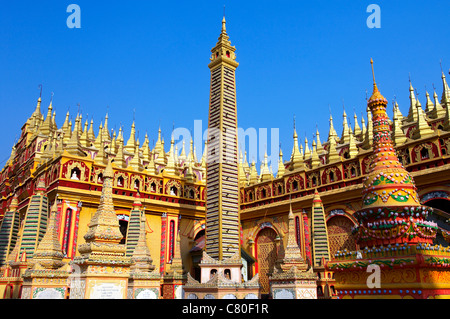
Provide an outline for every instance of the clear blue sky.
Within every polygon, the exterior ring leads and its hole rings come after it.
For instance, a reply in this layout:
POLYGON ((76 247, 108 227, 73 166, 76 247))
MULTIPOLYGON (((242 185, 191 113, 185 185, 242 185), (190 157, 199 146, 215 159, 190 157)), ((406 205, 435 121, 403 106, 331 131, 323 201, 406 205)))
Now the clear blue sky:
POLYGON ((128 140, 134 109, 141 142, 147 131, 152 145, 160 125, 168 146, 173 125, 193 129, 195 120, 202 120, 206 129, 209 97, 209 55, 219 36, 224 3, 226 7, 227 29, 240 65, 236 72, 239 127, 245 128, 279 128, 284 158, 288 159, 292 149, 292 122, 295 113, 298 133, 302 140, 306 134, 310 143, 317 124, 324 142, 328 134, 329 106, 333 115, 337 132, 341 133, 343 103, 353 125, 353 110, 360 118, 366 107, 366 90, 371 91, 372 79, 369 59, 374 58, 377 81, 382 94, 390 101, 396 96, 403 114, 408 112, 408 77, 409 73, 423 106, 425 86, 431 92, 433 82, 440 97, 442 91, 440 60, 446 73, 450 67, 449 1, 380 1, 228 1, 205 0, 191 1, 72 1, 9 1, 3 4, 0 14, 0 104, 3 120, 0 129, 0 166, 4 165, 22 125, 34 110, 39 93, 38 84, 44 85, 42 111, 45 115, 52 91, 54 93, 53 106, 58 126, 62 125, 68 108, 74 120, 79 102, 84 119, 94 117, 96 133, 100 122, 109 111, 109 128, 125 127, 125 140, 128 140), (73 2, 81 7, 81 29, 68 29, 66 7, 73 2), (381 29, 368 29, 366 7, 373 2, 381 7, 381 29))

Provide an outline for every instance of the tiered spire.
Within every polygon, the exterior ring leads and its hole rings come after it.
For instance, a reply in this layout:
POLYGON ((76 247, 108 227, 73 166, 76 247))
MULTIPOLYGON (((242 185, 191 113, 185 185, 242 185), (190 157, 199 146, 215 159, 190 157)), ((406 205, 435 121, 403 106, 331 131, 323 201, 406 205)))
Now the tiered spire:
POLYGON ((58 214, 57 200, 55 200, 50 211, 49 223, 45 234, 37 247, 32 259, 29 263, 29 265, 36 269, 42 268, 49 269, 57 269, 67 264, 63 260, 64 257, 59 239, 57 221, 57 212, 58 214))
POLYGON ((185 273, 184 267, 182 262, 181 251, 181 241, 180 230, 178 229, 176 237, 176 240, 174 250, 174 254, 172 258, 172 262, 170 268, 170 269, 167 273, 170 275, 184 275, 185 273))
POLYGON ((174 139, 172 134, 171 145, 169 152, 167 156, 167 164, 164 170, 164 173, 172 175, 176 175, 176 168, 177 170, 175 158, 174 143, 174 139))
POLYGON ((445 75, 443 71, 442 72, 442 77, 441 75, 443 87, 443 91, 441 99, 441 104, 447 108, 447 109, 450 108, 450 89, 447 83, 445 75))
POLYGON ((8 209, 3 218, 0 230, 0 266, 4 265, 9 255, 15 246, 18 239, 19 225, 19 213, 17 209, 18 207, 18 195, 15 193, 11 201, 8 209))
POLYGON ((334 137, 333 136, 329 136, 328 143, 328 150, 327 163, 331 163, 340 160, 341 157, 339 155, 336 148, 336 141, 334 137))
POLYGON ((41 126, 40 124, 39 131, 40 133, 46 136, 48 136, 53 132, 52 117, 52 109, 53 109, 52 105, 52 101, 51 100, 49 105, 46 118, 42 124, 41 126))
POLYGON ((147 244, 146 237, 146 223, 145 216, 144 212, 141 212, 140 232, 138 241, 131 258, 132 266, 130 267, 131 271, 145 273, 149 273, 155 270, 155 265, 153 265, 153 260, 151 256, 150 251, 147 244))
POLYGON ((347 115, 344 109, 343 116, 343 129, 340 141, 341 144, 345 144, 349 143, 350 138, 349 135, 350 134, 352 134, 351 129, 351 128, 348 124, 347 119, 347 115), (349 127, 350 129, 350 133, 349 132, 349 127))
POLYGON ((410 105, 408 113, 407 120, 409 122, 416 122, 417 120, 417 112, 415 112, 415 108, 417 107, 417 101, 414 90, 410 79, 409 83, 410 83, 409 89, 410 95, 409 97, 410 101, 410 105))
POLYGON ((78 116, 77 115, 77 119, 75 122, 75 126, 72 133, 70 138, 65 148, 70 154, 78 156, 84 156, 86 155, 83 150, 79 137, 79 133, 78 135, 80 124, 78 116))
POLYGON ((393 141, 396 147, 397 146, 401 145, 406 142, 407 138, 402 129, 402 123, 403 117, 399 109, 397 102, 395 102, 393 110, 393 141))
POLYGON ((358 120, 358 118, 355 112, 354 115, 354 131, 353 129, 355 137, 357 137, 361 135, 362 131, 359 125, 358 120))
POLYGON ((139 140, 137 140, 135 145, 135 149, 133 153, 133 157, 132 158, 130 162, 129 160, 128 166, 134 169, 135 170, 142 171, 143 169, 142 161, 141 161, 139 149, 139 144, 140 146, 139 140))
POLYGON ((299 149, 298 141, 298 137, 295 127, 294 129, 294 136, 293 134, 294 144, 293 149, 291 157, 291 165, 290 169, 293 170, 301 168, 304 168, 303 155, 299 149))
POLYGON ((318 155, 316 142, 317 141, 313 140, 312 145, 311 162, 311 167, 313 168, 318 167, 321 162, 320 163, 320 159, 318 155))
POLYGON ((428 214, 429 209, 420 205, 420 203, 412 176, 406 171, 398 160, 391 137, 389 119, 386 113, 387 100, 382 96, 377 87, 373 73, 374 86, 373 93, 368 102, 368 106, 373 114, 373 160, 370 166, 368 174, 364 179, 363 187, 363 208, 356 215, 360 224, 356 231, 359 239, 359 243, 361 247, 390 243, 395 244, 400 240, 415 243, 421 242, 430 243, 435 233, 428 223, 422 223, 428 214), (387 236, 383 230, 382 225, 392 225, 387 236), (410 216, 406 219, 401 218, 399 224, 397 218, 400 214, 410 216), (403 230, 405 223, 410 226, 405 234, 403 230))
POLYGON ((135 122, 133 121, 131 128, 131 131, 130 136, 124 148, 125 151, 131 154, 135 154, 136 140, 135 122))
POLYGON ((280 149, 279 156, 278 167, 277 174, 276 178, 280 178, 284 175, 285 171, 285 166, 283 162, 283 154, 281 148, 280 149))
POLYGON ((329 132, 328 139, 329 141, 332 137, 336 143, 339 139, 337 134, 334 128, 333 122, 333 118, 330 112, 329 127, 329 132))
POLYGON ((417 98, 416 103, 416 111, 417 125, 415 130, 413 134, 413 138, 422 138, 430 136, 434 134, 434 132, 430 127, 427 122, 427 118, 422 108, 420 101, 417 98))
POLYGON ((288 216, 288 232, 286 236, 286 247, 277 262, 276 268, 285 272, 290 270, 293 266, 299 271, 305 271, 308 269, 308 265, 303 258, 301 251, 298 245, 296 240, 295 229, 295 217, 293 213, 291 203, 288 216))
POLYGON ((25 217, 24 229, 23 234, 18 244, 20 245, 19 252, 25 251, 27 259, 32 258, 40 240, 41 240, 47 227, 48 205, 48 199, 45 193, 46 189, 44 178, 45 177, 41 176, 36 187, 36 193, 31 197, 25 217))
POLYGON ((73 262, 78 264, 87 263, 94 263, 103 262, 108 263, 113 262, 117 264, 127 264, 130 260, 125 256, 125 246, 118 243, 122 240, 123 236, 120 230, 119 223, 114 208, 112 197, 112 182, 114 174, 110 160, 103 172, 102 194, 100 197, 100 202, 97 210, 88 224, 88 230, 84 237, 86 243, 79 245, 79 251, 81 256, 75 258, 73 262))
POLYGON ((433 94, 434 105, 434 109, 432 111, 432 117, 435 118, 440 118, 445 117, 446 113, 446 108, 443 108, 439 101, 436 91, 434 91, 433 94))
POLYGON ((313 200, 312 213, 312 234, 313 262, 313 266, 323 266, 321 263, 324 257, 326 261, 330 261, 330 257, 328 237, 327 226, 325 217, 325 213, 321 198, 317 190, 316 189, 313 200))
POLYGON ((356 143, 356 139, 354 135, 353 134, 351 127, 349 125, 348 139, 349 137, 349 157, 352 158, 356 157, 357 156, 359 151, 357 146, 356 143))
POLYGON ((264 156, 264 159, 262 164, 262 168, 260 173, 262 182, 266 181, 270 181, 273 177, 273 176, 270 172, 268 165, 268 160, 267 151, 264 156))

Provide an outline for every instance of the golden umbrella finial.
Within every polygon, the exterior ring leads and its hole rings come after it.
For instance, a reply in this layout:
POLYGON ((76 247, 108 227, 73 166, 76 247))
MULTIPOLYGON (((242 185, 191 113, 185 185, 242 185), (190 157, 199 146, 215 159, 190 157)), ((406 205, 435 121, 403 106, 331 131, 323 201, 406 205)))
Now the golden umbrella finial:
POLYGON ((375 77, 374 73, 373 60, 371 57, 370 61, 372 69, 373 78, 373 82, 375 86, 376 84, 375 77))

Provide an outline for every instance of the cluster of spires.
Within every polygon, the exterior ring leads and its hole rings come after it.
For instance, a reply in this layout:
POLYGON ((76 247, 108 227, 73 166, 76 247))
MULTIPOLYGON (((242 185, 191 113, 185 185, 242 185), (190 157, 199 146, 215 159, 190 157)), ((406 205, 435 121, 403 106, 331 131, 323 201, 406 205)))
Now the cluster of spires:
MULTIPOLYGON (((89 228, 85 236, 86 243, 79 247, 81 255, 74 260, 75 263, 94 262, 104 262, 108 260, 113 260, 117 263, 130 264, 132 274, 148 274, 155 275, 155 269, 146 240, 146 228, 145 217, 140 200, 139 194, 136 195, 132 212, 138 216, 137 225, 137 241, 130 247, 118 244, 122 237, 112 203, 112 181, 113 176, 111 162, 109 161, 105 170, 105 180, 98 210, 89 223, 89 228)), ((59 239, 57 223, 58 213, 56 198, 50 208, 49 220, 42 238, 34 250, 32 256, 27 258, 21 243, 23 235, 23 227, 18 229, 17 240, 14 247, 6 247, 12 252, 2 251, 4 259, 3 263, 9 265, 20 260, 27 261, 28 269, 32 271, 46 269, 56 271, 68 271, 68 264, 63 261, 64 257, 59 239)), ((17 214, 18 203, 16 195, 9 207, 8 211, 17 214)), ((44 181, 41 177, 38 189, 45 189, 44 181)), ((37 196, 46 196, 38 192, 37 196)))
MULTIPOLYGON (((70 154, 93 158, 95 162, 105 164, 109 158, 113 158, 116 168, 130 168, 140 171, 146 170, 150 174, 158 174, 164 170, 167 174, 180 176, 191 182, 205 179, 207 143, 205 143, 202 159, 197 160, 196 149, 191 138, 189 153, 186 152, 185 140, 180 153, 172 135, 169 152, 165 151, 165 142, 161 135, 161 128, 158 132, 158 138, 152 150, 150 146, 148 135, 146 133, 142 147, 136 133, 135 123, 132 124, 129 139, 125 142, 122 126, 118 132, 108 128, 108 113, 100 124, 97 134, 95 134, 93 120, 82 123, 82 114, 77 114, 73 125, 68 111, 63 124, 59 129, 55 121, 56 114, 52 105, 53 93, 45 119, 41 111, 41 97, 39 97, 36 108, 24 126, 27 134, 31 134, 31 140, 38 135, 48 139, 48 143, 41 155, 42 160, 48 160, 62 154, 65 149, 70 154)), ((310 145, 305 135, 304 146, 301 144, 294 124, 293 145, 292 153, 288 161, 283 161, 283 153, 280 149, 276 176, 273 174, 272 163, 269 167, 267 152, 261 162, 259 174, 254 159, 249 165, 246 152, 239 160, 239 174, 241 187, 280 178, 289 171, 315 168, 321 165, 355 157, 361 152, 372 148, 373 138, 372 113, 367 107, 367 126, 363 116, 360 124, 355 112, 352 128, 344 108, 343 117, 342 132, 339 137, 334 127, 333 118, 330 113, 328 140, 322 143, 318 128, 310 145)), ((426 104, 424 109, 410 80, 409 91, 410 106, 407 117, 402 114, 397 101, 393 102, 392 138, 396 146, 404 144, 409 139, 417 139, 427 137, 435 133, 428 123, 442 118, 443 122, 438 129, 450 130, 450 90, 443 70, 441 76, 443 89, 440 101, 434 88, 433 97, 426 91, 426 104), (408 137, 404 134, 411 125, 416 127, 408 137)), ((14 145, 9 159, 6 165, 13 164, 16 149, 14 145)))
MULTIPOLYGON (((367 126, 364 117, 361 118, 361 125, 359 125, 358 116, 354 113, 354 127, 352 128, 345 110, 343 112, 342 132, 339 137, 334 127, 333 118, 330 113, 328 138, 326 142, 321 141, 318 128, 310 145, 305 135, 304 146, 299 142, 299 138, 294 123, 293 148, 289 161, 283 161, 283 153, 280 147, 277 171, 275 177, 272 172, 272 167, 268 165, 268 157, 266 152, 260 168, 260 174, 258 174, 254 160, 249 166, 246 156, 240 156, 240 166, 239 170, 241 185, 245 186, 280 178, 285 174, 294 170, 313 169, 319 166, 349 158, 354 158, 362 151, 371 150, 373 145, 373 134, 372 113, 367 106, 367 126), (342 152, 343 148, 347 149, 342 152)), ((396 100, 393 104, 393 120, 389 122, 392 127, 392 136, 395 146, 399 146, 411 139, 418 139, 427 137, 436 133, 428 123, 438 119, 443 120, 443 125, 438 128, 450 131, 450 90, 443 71, 441 75, 443 90, 440 102, 435 89, 431 100, 430 94, 426 91, 426 107, 424 111, 410 80, 410 104, 408 116, 403 116, 396 100), (405 133, 410 126, 415 126, 410 136, 406 137, 405 133)))
MULTIPOLYGON (((185 177, 188 181, 193 182, 204 179, 206 164, 206 142, 202 159, 198 160, 196 154, 196 149, 191 138, 189 152, 186 152, 185 140, 180 153, 172 135, 170 149, 166 153, 164 139, 161 135, 161 128, 158 132, 158 138, 152 150, 150 146, 148 135, 146 133, 142 147, 136 133, 135 121, 133 121, 129 138, 125 141, 123 130, 121 126, 118 132, 108 128, 108 113, 100 124, 97 135, 94 131, 94 124, 92 118, 89 124, 87 119, 82 125, 82 115, 78 113, 73 124, 68 111, 63 124, 59 129, 55 121, 55 115, 51 100, 45 120, 41 110, 42 97, 39 97, 36 108, 24 126, 26 133, 31 135, 30 141, 39 136, 47 139, 48 143, 42 151, 40 158, 45 161, 53 159, 66 151, 70 154, 82 157, 90 157, 97 163, 106 164, 108 159, 112 159, 116 168, 129 168, 140 171, 146 170, 149 174, 159 174, 164 170, 167 174, 185 177)), ((6 165, 13 163, 16 150, 14 146, 9 160, 6 165)))

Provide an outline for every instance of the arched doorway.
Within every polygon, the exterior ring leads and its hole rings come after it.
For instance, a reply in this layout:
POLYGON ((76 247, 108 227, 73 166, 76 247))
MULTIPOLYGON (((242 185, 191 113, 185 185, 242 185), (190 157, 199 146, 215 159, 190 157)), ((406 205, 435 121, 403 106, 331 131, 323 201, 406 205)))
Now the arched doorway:
POLYGON ((125 244, 126 242, 127 234, 128 224, 128 220, 120 219, 119 220, 119 225, 120 231, 123 237, 121 240, 119 244, 125 244))
POLYGON ((424 205, 435 208, 450 214, 450 202, 448 199, 440 198, 435 198, 437 199, 432 199, 425 202, 424 205))
POLYGON ((335 255, 338 250, 346 249, 352 251, 356 250, 357 246, 355 238, 351 233, 352 228, 354 225, 352 221, 348 218, 339 214, 338 216, 334 216, 327 221, 327 226, 329 241, 331 259, 335 255))
POLYGON ((257 272, 259 273, 259 278, 261 286, 261 294, 265 295, 270 293, 269 288, 269 282, 268 273, 272 273, 277 256, 277 248, 276 241, 277 233, 271 228, 264 228, 258 233, 256 241, 256 254, 257 258, 258 266, 257 272))
POLYGON ((190 251, 190 253, 192 261, 191 276, 195 279, 199 281, 200 281, 201 277, 201 270, 199 264, 201 261, 202 257, 202 253, 204 249, 205 245, 205 229, 201 229, 197 234, 194 239, 193 245, 190 251))
POLYGON ((424 202, 424 205, 434 208, 434 212, 428 216, 427 220, 432 221, 437 223, 439 230, 436 235, 436 239, 434 241, 435 244, 438 244, 444 247, 448 247, 450 245, 444 237, 443 238, 442 231, 450 232, 449 219, 450 221, 450 201, 445 198, 434 198, 424 202))

